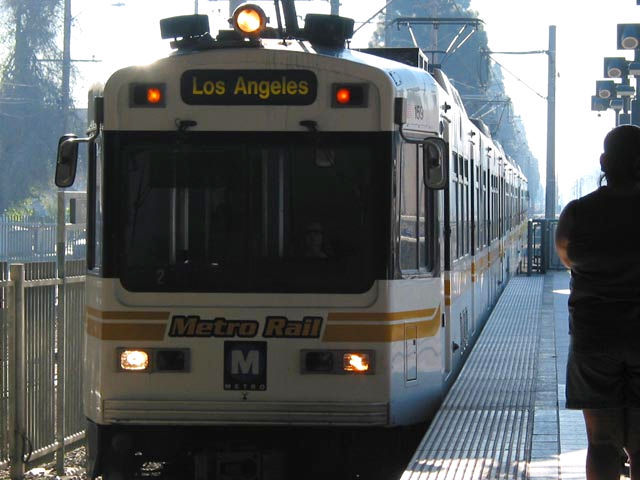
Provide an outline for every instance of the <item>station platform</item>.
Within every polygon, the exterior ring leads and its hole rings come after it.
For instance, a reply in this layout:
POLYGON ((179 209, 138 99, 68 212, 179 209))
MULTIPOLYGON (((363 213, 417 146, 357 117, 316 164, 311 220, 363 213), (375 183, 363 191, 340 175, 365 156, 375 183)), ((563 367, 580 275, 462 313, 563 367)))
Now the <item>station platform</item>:
POLYGON ((586 436, 582 412, 565 408, 565 370, 569 344, 567 302, 569 291, 569 271, 558 271, 543 275, 517 276, 510 280, 460 374, 426 433, 400 480, 447 480, 492 479, 579 480, 585 478, 586 436))

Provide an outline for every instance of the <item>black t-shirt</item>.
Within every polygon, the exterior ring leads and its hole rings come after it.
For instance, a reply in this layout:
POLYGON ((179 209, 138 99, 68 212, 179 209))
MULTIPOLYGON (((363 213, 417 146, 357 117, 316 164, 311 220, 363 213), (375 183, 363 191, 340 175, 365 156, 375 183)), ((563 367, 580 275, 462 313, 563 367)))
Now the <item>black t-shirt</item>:
POLYGON ((568 255, 572 263, 571 293, 569 298, 570 330, 577 348, 597 349, 601 350, 626 346, 640 348, 640 193, 619 193, 608 187, 601 188, 567 205, 567 213, 571 218, 572 227, 569 231, 568 255))

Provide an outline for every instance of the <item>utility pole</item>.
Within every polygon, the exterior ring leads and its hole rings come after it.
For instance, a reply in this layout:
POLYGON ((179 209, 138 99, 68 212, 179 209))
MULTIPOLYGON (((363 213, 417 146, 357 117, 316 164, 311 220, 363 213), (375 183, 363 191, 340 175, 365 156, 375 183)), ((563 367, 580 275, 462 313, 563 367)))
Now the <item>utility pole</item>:
POLYGON ((547 154, 546 177, 545 214, 545 219, 555 219, 556 211, 556 190, 555 167, 555 106, 556 74, 556 26, 552 24, 549 28, 548 69, 548 84, 547 107, 547 154))
POLYGON ((71 66, 70 47, 71 25, 71 0, 65 0, 64 5, 63 47, 62 72, 62 78, 61 91, 62 89, 61 107, 63 119, 63 125, 62 134, 67 133, 69 125, 70 90, 70 70, 71 66))

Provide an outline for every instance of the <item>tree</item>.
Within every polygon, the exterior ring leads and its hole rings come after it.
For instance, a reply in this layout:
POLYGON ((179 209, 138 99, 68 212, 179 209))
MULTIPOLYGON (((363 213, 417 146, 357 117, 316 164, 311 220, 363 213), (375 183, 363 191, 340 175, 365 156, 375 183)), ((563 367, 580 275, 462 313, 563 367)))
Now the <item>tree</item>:
POLYGON ((61 133, 60 76, 60 52, 55 43, 56 36, 60 22, 62 0, 0 0, 0 13, 3 17, 3 25, 6 55, 0 67, 0 163, 2 170, 0 177, 0 212, 25 205, 40 203, 42 198, 53 193, 52 177, 58 137, 61 133))
MULTIPOLYGON (((505 91, 501 69, 498 65, 491 65, 487 54, 489 50, 486 32, 481 27, 472 35, 455 52, 447 54, 434 52, 445 50, 458 33, 461 26, 441 24, 437 29, 430 25, 420 25, 416 23, 411 27, 418 44, 441 69, 445 72, 459 92, 469 116, 482 119, 491 130, 493 138, 500 142, 508 156, 517 162, 528 180, 532 205, 543 204, 538 161, 531 152, 527 141, 525 129, 520 118, 514 115, 512 105, 505 91)), ((464 18, 478 18, 477 13, 469 9, 470 0, 427 0, 419 2, 412 0, 397 0, 388 7, 382 23, 374 34, 371 46, 405 47, 414 45, 409 29, 392 23, 394 19, 401 17, 464 18)), ((467 35, 468 29, 459 38, 458 43, 467 35)))

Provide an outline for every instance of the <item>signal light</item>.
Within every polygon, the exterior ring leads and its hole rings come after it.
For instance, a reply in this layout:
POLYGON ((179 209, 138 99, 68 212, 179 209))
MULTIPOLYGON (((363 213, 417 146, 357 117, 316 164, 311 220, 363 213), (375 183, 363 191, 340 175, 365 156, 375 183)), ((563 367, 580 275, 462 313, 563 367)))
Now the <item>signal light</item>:
POLYGON ((130 88, 130 107, 163 107, 166 105, 165 100, 165 84, 132 84, 130 88))
POLYGON ((628 75, 628 61, 623 57, 604 57, 604 74, 605 78, 619 78, 624 77, 628 75))
POLYGON ((599 98, 604 99, 610 99, 615 97, 616 85, 614 81, 610 80, 600 80, 596 82, 596 94, 599 98))
POLYGON ((243 36, 250 38, 256 38, 260 36, 261 32, 265 30, 268 19, 263 9, 255 4, 245 4, 238 7, 234 12, 231 21, 234 29, 243 36))
POLYGON ((617 24, 617 49, 630 49, 634 50, 640 47, 640 24, 617 24))
POLYGON ((594 111, 606 111, 609 107, 610 103, 609 99, 605 99, 595 95, 591 97, 591 110, 594 111))
POLYGON ((367 107, 367 95, 368 89, 366 84, 332 84, 332 108, 357 107, 367 107))

